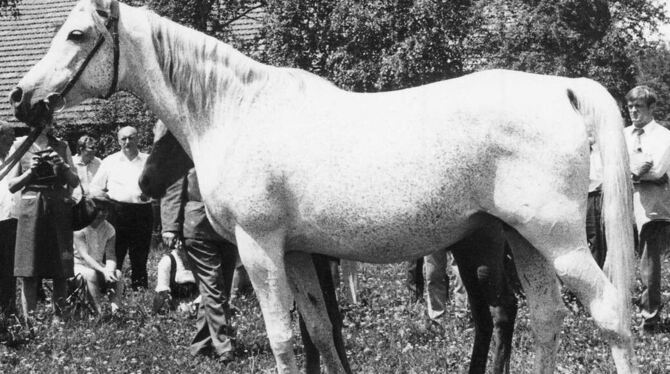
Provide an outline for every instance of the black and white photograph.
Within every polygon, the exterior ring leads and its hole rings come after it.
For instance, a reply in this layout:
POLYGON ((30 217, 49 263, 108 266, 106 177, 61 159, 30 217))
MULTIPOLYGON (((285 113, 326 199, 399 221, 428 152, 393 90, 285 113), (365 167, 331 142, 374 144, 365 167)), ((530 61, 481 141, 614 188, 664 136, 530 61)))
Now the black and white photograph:
POLYGON ((207 373, 350 374, 355 373, 582 374, 670 374, 670 147, 670 1, 661 0, 0 0, 0 373, 207 373))

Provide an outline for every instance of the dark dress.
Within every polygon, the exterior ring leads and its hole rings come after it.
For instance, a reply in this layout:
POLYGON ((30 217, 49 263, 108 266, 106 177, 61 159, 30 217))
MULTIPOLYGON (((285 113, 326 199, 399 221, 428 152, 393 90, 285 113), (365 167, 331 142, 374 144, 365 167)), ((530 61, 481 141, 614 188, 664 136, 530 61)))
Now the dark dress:
MULTIPOLYGON (((18 277, 36 277, 57 279, 73 277, 73 238, 71 209, 73 204, 71 198, 71 193, 66 184, 65 179, 61 176, 50 176, 41 178, 34 177, 22 190, 19 204, 14 267, 14 275, 18 277)), ((49 136, 49 145, 67 164, 68 160, 68 148, 66 143, 55 138, 49 136)), ((35 151, 39 150, 34 144, 20 161, 20 172, 27 170, 35 151)))

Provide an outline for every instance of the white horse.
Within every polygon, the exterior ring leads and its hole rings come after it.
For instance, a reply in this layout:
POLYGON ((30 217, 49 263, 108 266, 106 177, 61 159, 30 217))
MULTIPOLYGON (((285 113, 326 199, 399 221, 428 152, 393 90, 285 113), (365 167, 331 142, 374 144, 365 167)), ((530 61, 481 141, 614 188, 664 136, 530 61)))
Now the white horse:
POLYGON ((110 95, 117 87, 141 97, 168 127, 191 156, 199 176, 202 195, 215 228, 223 235, 234 235, 259 299, 279 373, 297 372, 288 309, 294 296, 330 372, 343 372, 343 366, 332 344, 332 337, 309 252, 368 262, 393 262, 417 257, 446 247, 493 219, 505 222, 521 280, 528 297, 536 343, 536 372, 552 372, 564 310, 555 274, 578 295, 611 345, 618 373, 638 373, 632 347, 629 304, 632 257, 631 207, 628 162, 618 107, 604 87, 587 79, 570 79, 505 71, 489 71, 411 89, 372 94, 346 92, 305 71, 267 66, 251 60, 224 43, 140 9, 107 0, 81 0, 55 36, 49 51, 10 95, 18 118, 34 125, 48 117, 55 107, 76 105, 86 98, 110 95), (596 137, 604 162, 604 187, 610 281, 591 258, 584 233, 589 161, 588 133, 596 137))

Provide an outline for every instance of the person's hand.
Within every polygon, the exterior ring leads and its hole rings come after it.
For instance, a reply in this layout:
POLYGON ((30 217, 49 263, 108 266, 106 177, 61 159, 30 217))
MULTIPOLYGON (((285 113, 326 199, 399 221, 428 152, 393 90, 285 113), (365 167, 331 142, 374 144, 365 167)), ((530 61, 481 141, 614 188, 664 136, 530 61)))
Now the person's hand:
POLYGON ((174 244, 175 245, 178 238, 176 232, 171 231, 167 231, 162 233, 162 241, 163 243, 166 248, 172 248, 174 244))
POLYGON ((36 155, 33 155, 30 161, 30 169, 32 170, 38 167, 38 166, 40 162, 40 157, 36 155))
POLYGON ((114 282, 118 281, 118 277, 117 277, 115 269, 113 269, 105 268, 103 272, 104 277, 106 282, 114 282))
POLYGON ((640 177, 649 171, 653 165, 653 162, 649 159, 645 157, 633 156, 631 159, 631 173, 636 176, 640 177))
POLYGON ((59 167, 63 167, 64 163, 63 159, 62 159, 58 153, 54 152, 53 152, 49 154, 50 162, 55 166, 61 168, 59 167))

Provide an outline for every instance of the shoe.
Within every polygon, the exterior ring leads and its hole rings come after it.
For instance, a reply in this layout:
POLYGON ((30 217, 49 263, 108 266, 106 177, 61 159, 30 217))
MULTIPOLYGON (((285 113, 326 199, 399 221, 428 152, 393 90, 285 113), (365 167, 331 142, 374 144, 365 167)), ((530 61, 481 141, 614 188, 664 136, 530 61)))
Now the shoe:
POLYGON ((110 302, 111 314, 113 315, 115 315, 120 312, 120 308, 118 304, 112 302, 111 304, 110 302))
POLYGON ((235 361, 234 353, 229 351, 218 355, 217 360, 218 361, 223 364, 226 365, 234 361, 235 361))
POLYGON ((642 323, 640 331, 644 334, 650 335, 655 334, 662 333, 666 329, 662 322, 659 320, 653 319, 655 320, 646 320, 642 323))
POLYGON ((433 334, 439 335, 443 335, 447 332, 446 331, 440 320, 436 320, 429 318, 425 318, 423 322, 422 330, 426 331, 424 332, 429 332, 433 334))

